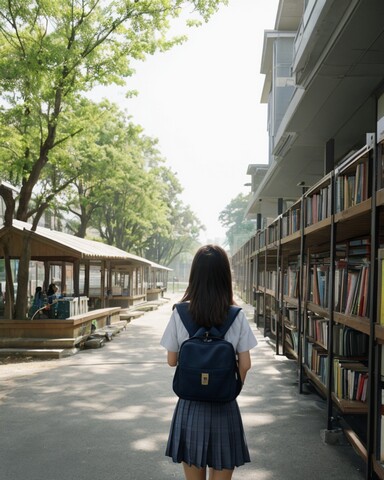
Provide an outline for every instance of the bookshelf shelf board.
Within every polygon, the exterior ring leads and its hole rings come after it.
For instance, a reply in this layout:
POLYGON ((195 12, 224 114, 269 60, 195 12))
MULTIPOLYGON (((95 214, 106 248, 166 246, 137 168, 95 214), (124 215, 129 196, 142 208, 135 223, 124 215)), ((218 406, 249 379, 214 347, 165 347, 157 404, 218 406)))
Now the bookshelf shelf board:
POLYGON ((368 407, 367 403, 357 401, 353 401, 344 399, 340 399, 332 392, 332 399, 337 408, 344 414, 364 414, 368 412, 368 407))
POLYGON ((360 203, 335 214, 335 222, 340 223, 351 220, 351 219, 356 220, 356 217, 366 214, 369 214, 371 209, 371 198, 370 198, 360 203))
POLYGON ((285 328, 292 331, 297 331, 297 326, 291 324, 287 322, 285 322, 284 325, 285 328))
POLYGON ((293 306, 298 307, 298 299, 294 297, 289 297, 291 296, 284 295, 283 298, 284 302, 285 302, 293 306))
POLYGON ((290 356, 297 360, 298 358, 297 352, 295 352, 292 348, 285 344, 284 349, 285 350, 285 354, 290 356))
POLYGON ((343 429, 345 435, 348 440, 354 448, 357 454, 366 462, 368 461, 368 455, 367 450, 365 446, 362 442, 357 435, 343 418, 341 418, 340 423, 343 429))
POLYGON ((376 195, 376 201, 378 206, 380 206, 384 205, 384 189, 382 189, 378 191, 376 195))
POLYGON ((306 306, 308 310, 321 316, 328 318, 329 314, 329 310, 328 309, 316 304, 312 302, 308 302, 306 306))
POLYGON ((265 293, 268 295, 273 296, 271 297, 276 297, 276 291, 271 289, 265 288, 265 293))
POLYGON ((303 365, 306 376, 312 381, 319 392, 323 397, 326 397, 327 393, 327 389, 323 383, 321 381, 319 377, 316 373, 309 369, 308 365, 303 365))
POLYGON ((379 460, 373 459, 373 467, 374 471, 380 480, 384 480, 384 465, 379 460))
MULTIPOLYGON (((340 399, 332 393, 332 398, 333 402, 338 409, 343 413, 348 414, 364 414, 368 412, 368 407, 366 403, 356 401, 352 401, 340 399)), ((318 375, 308 368, 305 364, 304 367, 307 377, 313 382, 320 393, 326 397, 327 393, 327 389, 325 385, 321 381, 318 375)))
POLYGON ((292 255, 299 255, 300 251, 300 240, 298 240, 292 243, 281 244, 281 250, 283 253, 283 254, 287 256, 292 255))
POLYGON ((384 344, 384 325, 375 325, 375 338, 380 344, 384 344))
MULTIPOLYGON (((326 229, 326 230, 330 227, 331 223, 331 218, 329 217, 322 220, 306 227, 304 231, 305 235, 308 236, 312 234, 316 233, 316 235, 319 235, 320 231, 324 229, 326 229)), ((329 242, 329 235, 328 237, 327 236, 329 242)))
MULTIPOLYGON (((300 240, 301 234, 300 230, 297 231, 282 238, 281 241, 282 244, 290 244, 293 242, 297 242, 299 249, 300 244, 300 240)), ((291 245, 289 245, 290 247, 291 249, 291 245)))
POLYGON ((327 350, 327 346, 323 344, 323 343, 312 337, 308 336, 307 335, 307 340, 310 342, 315 344, 316 345, 321 347, 325 350, 327 350))
POLYGON ((275 240, 270 241, 266 241, 266 245, 268 249, 268 250, 273 249, 277 249, 278 247, 279 240, 273 239, 275 240))
POLYGON ((338 312, 334 312, 334 320, 335 322, 343 324, 361 332, 370 335, 370 322, 368 318, 364 317, 360 317, 353 315, 346 315, 338 312))

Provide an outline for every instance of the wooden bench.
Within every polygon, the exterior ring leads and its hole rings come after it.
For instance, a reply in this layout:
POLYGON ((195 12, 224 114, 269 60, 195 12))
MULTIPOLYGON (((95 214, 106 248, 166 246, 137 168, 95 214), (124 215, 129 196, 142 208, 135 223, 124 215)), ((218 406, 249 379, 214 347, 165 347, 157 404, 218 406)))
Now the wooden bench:
POLYGON ((82 314, 74 315, 66 319, 46 319, 24 320, 0 320, 0 337, 5 338, 75 338, 77 339, 90 334, 92 329, 92 323, 95 325, 96 329, 104 327, 120 321, 120 307, 114 307, 112 308, 104 308, 90 311, 82 314))

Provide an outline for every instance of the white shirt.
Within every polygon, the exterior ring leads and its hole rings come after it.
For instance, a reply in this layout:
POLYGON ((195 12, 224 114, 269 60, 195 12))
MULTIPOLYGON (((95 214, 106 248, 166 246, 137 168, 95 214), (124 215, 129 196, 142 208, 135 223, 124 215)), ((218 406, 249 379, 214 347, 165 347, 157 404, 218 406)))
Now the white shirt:
MULTIPOLYGON (((257 341, 251 329, 248 321, 242 309, 223 338, 232 344, 237 354, 238 353, 249 351, 257 345, 257 341)), ((174 352, 178 352, 182 343, 189 338, 189 334, 182 322, 176 308, 175 308, 161 339, 160 343, 167 351, 174 352)))

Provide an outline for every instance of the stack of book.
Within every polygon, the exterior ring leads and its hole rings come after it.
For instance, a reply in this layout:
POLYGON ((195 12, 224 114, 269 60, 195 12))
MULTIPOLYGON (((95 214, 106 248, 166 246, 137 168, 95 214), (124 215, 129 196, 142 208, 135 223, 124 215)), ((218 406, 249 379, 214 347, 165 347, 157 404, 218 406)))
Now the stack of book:
POLYGON ((327 384, 327 371, 328 355, 326 350, 320 346, 312 343, 307 343, 307 364, 310 370, 312 370, 315 374, 319 376, 320 381, 325 385, 327 384))
POLYGON ((347 173, 340 175, 336 178, 336 213, 344 210, 360 203, 368 198, 368 163, 367 159, 365 159, 356 165, 356 169, 353 169, 347 173))
POLYGON ((338 398, 354 401, 360 401, 365 402, 367 397, 368 371, 368 367, 359 361, 336 359, 334 361, 334 392, 338 398))
POLYGON ((329 185, 322 188, 317 192, 310 196, 306 197, 306 226, 308 226, 318 222, 330 216, 331 212, 331 189, 329 185))
POLYGON ((336 355, 346 357, 364 357, 368 355, 369 340, 369 336, 350 327, 340 324, 335 324, 333 327, 333 353, 336 355))
POLYGON ((329 320, 320 316, 316 315, 310 315, 306 318, 308 319, 307 328, 307 335, 317 343, 327 349, 328 337, 328 330, 329 320))

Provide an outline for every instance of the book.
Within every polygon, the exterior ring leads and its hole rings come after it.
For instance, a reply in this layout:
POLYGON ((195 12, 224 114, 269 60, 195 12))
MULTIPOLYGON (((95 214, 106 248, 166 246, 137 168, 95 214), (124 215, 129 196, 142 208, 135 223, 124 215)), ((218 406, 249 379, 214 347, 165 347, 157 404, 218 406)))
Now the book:
POLYGON ((333 363, 334 369, 334 391, 338 398, 353 401, 366 401, 366 387, 368 376, 368 367, 360 361, 354 360, 347 360, 336 358, 333 363))

